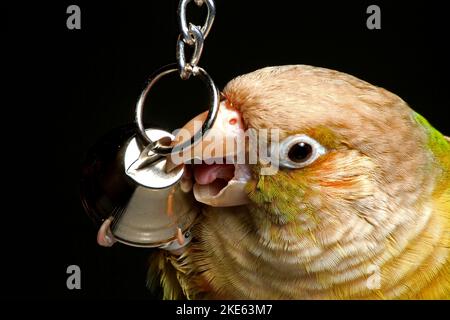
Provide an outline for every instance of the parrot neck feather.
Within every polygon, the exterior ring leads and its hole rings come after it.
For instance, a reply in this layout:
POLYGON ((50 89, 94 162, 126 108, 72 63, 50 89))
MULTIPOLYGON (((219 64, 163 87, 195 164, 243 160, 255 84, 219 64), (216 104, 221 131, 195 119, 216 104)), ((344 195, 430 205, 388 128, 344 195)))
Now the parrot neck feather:
MULTIPOLYGON (((191 266, 189 274, 196 270, 195 283, 202 284, 190 292, 191 297, 255 299, 359 299, 436 297, 448 294, 449 254, 450 241, 448 232, 449 220, 447 215, 437 214, 437 210, 445 210, 429 203, 422 205, 422 213, 418 219, 408 224, 398 224, 388 235, 364 239, 355 237, 350 231, 343 232, 331 243, 325 246, 320 243, 319 235, 312 233, 299 239, 294 223, 280 225, 265 221, 259 225, 255 225, 250 212, 243 207, 233 208, 207 208, 204 218, 197 226, 195 232, 199 239, 178 262, 184 266, 191 266)), ((353 225, 361 231, 363 226, 353 225)))

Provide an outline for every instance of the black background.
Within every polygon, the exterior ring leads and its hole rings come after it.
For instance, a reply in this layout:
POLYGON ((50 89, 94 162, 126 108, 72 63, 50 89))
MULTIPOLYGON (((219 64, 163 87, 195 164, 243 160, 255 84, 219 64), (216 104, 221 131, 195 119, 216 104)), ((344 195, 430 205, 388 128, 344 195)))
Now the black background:
MULTIPOLYGON (((135 104, 148 76, 159 67, 175 61, 175 44, 178 33, 176 14, 177 0, 111 3, 75 1, 54 3, 19 3, 7 6, 4 17, 2 52, 6 53, 3 76, 7 84, 3 86, 3 158, 4 179, 2 220, 1 295, 5 297, 62 298, 153 298, 145 288, 145 275, 148 250, 128 247, 119 244, 107 249, 96 246, 96 230, 84 213, 78 197, 80 165, 88 148, 111 129, 132 122, 135 104), (66 267, 72 264, 80 265, 82 273, 82 289, 70 291, 66 287, 66 267), (67 30, 66 25, 66 7, 74 3, 81 7, 81 30, 67 30)), ((448 35, 443 1, 430 1, 413 4, 407 1, 383 2, 261 1, 217 0, 217 17, 206 43, 200 65, 206 69, 220 88, 235 76, 266 66, 289 64, 307 64, 339 70, 356 76, 398 94, 442 132, 450 136, 448 92, 448 35), (369 4, 379 4, 382 12, 382 30, 366 29, 366 9, 369 4)), ((152 94, 152 102, 146 113, 147 120, 167 129, 176 128, 207 107, 205 89, 196 81, 181 82, 174 77, 157 85, 152 94)), ((201 22, 205 12, 192 5, 188 7, 194 21, 201 22)))

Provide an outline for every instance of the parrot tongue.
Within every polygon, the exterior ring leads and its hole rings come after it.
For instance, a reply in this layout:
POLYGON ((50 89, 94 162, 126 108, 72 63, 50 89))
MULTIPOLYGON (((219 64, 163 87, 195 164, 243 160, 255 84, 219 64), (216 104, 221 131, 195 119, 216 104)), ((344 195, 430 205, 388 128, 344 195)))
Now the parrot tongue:
POLYGON ((233 177, 235 168, 233 164, 212 164, 210 165, 206 164, 194 165, 194 172, 195 182, 201 185, 206 185, 212 183, 218 179, 223 179, 227 181, 231 180, 233 177))
POLYGON ((213 164, 209 165, 204 163, 202 164, 192 165, 193 175, 195 183, 193 187, 194 195, 197 201, 201 202, 208 205, 218 207, 238 206, 248 203, 248 198, 245 190, 245 186, 249 178, 249 171, 248 167, 244 165, 224 164, 213 164))

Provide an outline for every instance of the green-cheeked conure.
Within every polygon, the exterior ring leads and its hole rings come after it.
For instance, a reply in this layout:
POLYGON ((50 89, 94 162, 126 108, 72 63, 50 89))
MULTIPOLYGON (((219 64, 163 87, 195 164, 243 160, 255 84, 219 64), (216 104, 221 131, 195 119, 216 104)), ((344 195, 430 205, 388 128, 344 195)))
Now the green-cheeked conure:
MULTIPOLYGON (((267 144, 277 144, 278 160, 278 170, 268 174, 262 171, 271 165, 266 158, 250 163, 246 154, 247 163, 209 164, 202 150, 203 164, 188 164, 182 186, 186 192, 193 192, 203 209, 192 232, 193 239, 181 255, 159 250, 150 259, 148 285, 153 288, 160 287, 166 299, 450 299, 450 141, 396 95, 345 73, 311 66, 295 65, 266 68, 235 78, 225 87, 218 115, 212 131, 227 139, 238 141, 251 128, 257 133, 267 129, 267 144), (280 136, 274 142, 270 133, 276 129, 280 136)), ((233 152, 214 150, 211 157, 229 159, 233 152)), ((205 120, 206 112, 194 119, 205 120)), ((168 170, 177 165, 169 160, 168 170)), ((205 151, 212 143, 204 141, 205 151)), ((193 120, 185 127, 191 131, 193 120)))

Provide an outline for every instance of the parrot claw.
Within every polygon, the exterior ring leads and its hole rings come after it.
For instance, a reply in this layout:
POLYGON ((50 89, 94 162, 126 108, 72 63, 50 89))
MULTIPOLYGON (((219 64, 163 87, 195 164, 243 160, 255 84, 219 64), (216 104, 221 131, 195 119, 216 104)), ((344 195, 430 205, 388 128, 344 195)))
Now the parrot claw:
POLYGON ((117 241, 112 234, 112 233, 110 229, 110 225, 112 221, 112 216, 104 221, 99 230, 97 236, 97 243, 101 246, 107 247, 111 247, 117 241))

